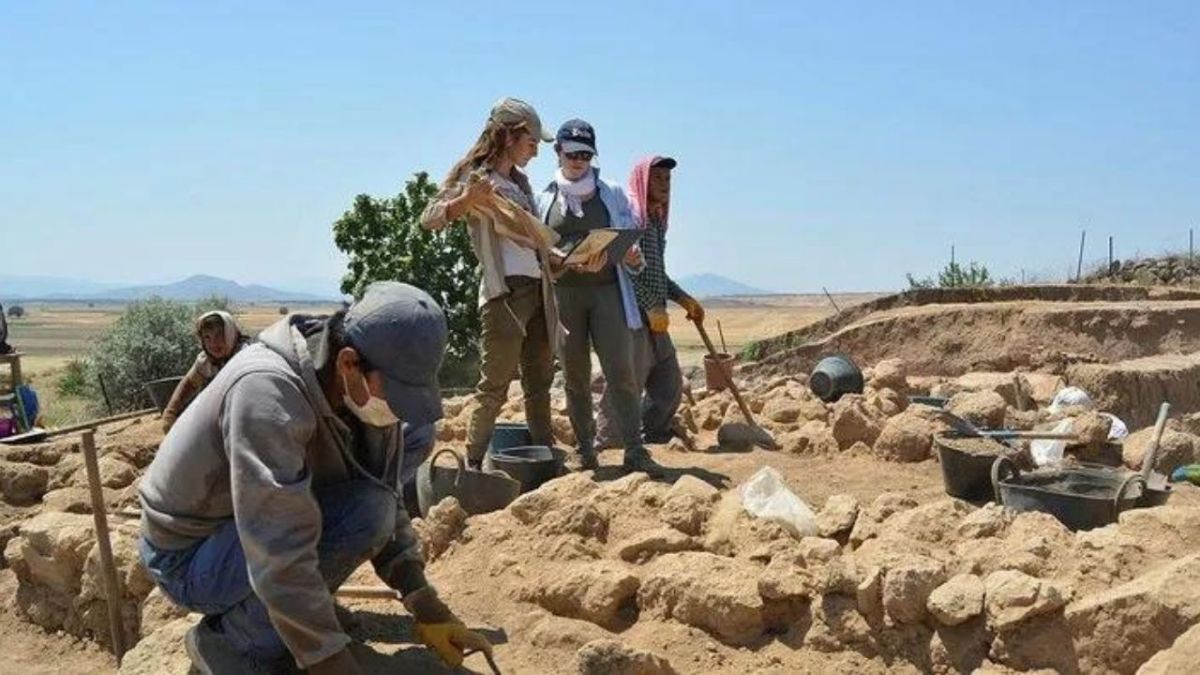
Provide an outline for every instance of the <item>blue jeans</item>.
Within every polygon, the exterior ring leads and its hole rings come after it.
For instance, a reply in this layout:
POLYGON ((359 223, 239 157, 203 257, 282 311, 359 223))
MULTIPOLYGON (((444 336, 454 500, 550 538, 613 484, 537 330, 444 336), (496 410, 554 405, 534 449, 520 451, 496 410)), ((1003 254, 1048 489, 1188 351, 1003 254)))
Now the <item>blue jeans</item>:
MULTIPOLYGON (((140 541, 140 553, 143 563, 164 593, 179 606, 209 616, 214 626, 236 650, 259 659, 274 660, 287 655, 288 651, 271 622, 265 607, 250 587, 246 560, 234 521, 230 520, 213 534, 189 548, 177 551, 160 550, 143 537, 140 541)), ((395 529, 396 501, 392 493, 369 481, 355 480, 314 490, 322 515, 322 533, 318 545, 318 567, 331 592, 341 585, 356 568, 379 552, 391 538, 395 529)))

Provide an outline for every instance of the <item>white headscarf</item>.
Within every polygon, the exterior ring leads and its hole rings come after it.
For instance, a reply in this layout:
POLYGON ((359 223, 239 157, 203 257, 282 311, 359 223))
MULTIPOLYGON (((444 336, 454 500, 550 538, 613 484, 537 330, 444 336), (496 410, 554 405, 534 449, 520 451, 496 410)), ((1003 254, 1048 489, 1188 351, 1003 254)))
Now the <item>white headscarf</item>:
POLYGON ((583 217, 582 203, 584 198, 594 193, 596 189, 595 171, 590 169, 576 181, 567 180, 560 167, 555 173, 554 179, 562 197, 561 204, 563 216, 569 212, 577 217, 583 217))

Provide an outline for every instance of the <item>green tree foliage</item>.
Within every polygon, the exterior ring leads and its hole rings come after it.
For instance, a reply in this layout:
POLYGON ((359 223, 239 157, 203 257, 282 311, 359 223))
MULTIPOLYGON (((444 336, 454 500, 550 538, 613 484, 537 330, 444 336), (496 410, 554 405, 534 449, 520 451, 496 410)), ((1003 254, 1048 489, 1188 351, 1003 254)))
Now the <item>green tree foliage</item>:
POLYGON ((949 288, 979 288, 990 287, 994 285, 994 281, 985 265, 975 262, 971 262, 965 267, 955 262, 951 262, 939 272, 936 285, 932 278, 917 279, 910 273, 906 275, 910 289, 949 288))
POLYGON ((477 376, 481 322, 477 302, 479 272, 466 227, 457 224, 438 232, 427 231, 419 226, 419 217, 438 189, 425 172, 418 172, 405 185, 403 192, 391 198, 375 198, 365 194, 357 195, 353 204, 333 225, 335 245, 349 257, 348 270, 341 283, 342 292, 358 297, 369 283, 382 280, 396 280, 422 288, 438 302, 446 313, 449 329, 448 353, 441 374, 442 384, 448 386, 471 385, 477 376))
POLYGON ((134 410, 145 406, 150 402, 143 388, 144 383, 160 378, 184 375, 201 348, 194 329, 194 321, 199 314, 212 308, 208 300, 195 305, 155 298, 131 304, 108 331, 100 337, 89 354, 89 384, 102 376, 115 410, 134 410))

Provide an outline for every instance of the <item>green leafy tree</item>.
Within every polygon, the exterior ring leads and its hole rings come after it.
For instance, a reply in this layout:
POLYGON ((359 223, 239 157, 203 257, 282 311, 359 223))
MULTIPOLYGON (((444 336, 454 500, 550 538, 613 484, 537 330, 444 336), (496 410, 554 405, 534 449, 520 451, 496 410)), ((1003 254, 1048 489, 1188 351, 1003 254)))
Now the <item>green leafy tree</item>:
POLYGON ((479 274, 477 261, 471 249, 467 229, 457 224, 438 232, 427 231, 419 225, 420 215, 438 190, 425 172, 418 172, 405 184, 403 192, 391 198, 376 198, 362 193, 356 197, 352 207, 333 224, 335 245, 349 257, 348 270, 341 283, 341 291, 358 298, 369 283, 382 280, 402 281, 424 289, 440 304, 446 314, 449 330, 447 353, 441 374, 442 385, 457 386, 472 384, 477 376, 481 322, 477 301, 479 274))
POLYGON ((149 401, 143 385, 151 380, 184 375, 201 348, 195 332, 194 319, 204 312, 215 308, 211 299, 200 300, 196 305, 157 298, 131 303, 108 331, 97 340, 88 357, 87 391, 93 396, 97 393, 90 385, 102 377, 115 410, 133 410, 146 406, 149 401))

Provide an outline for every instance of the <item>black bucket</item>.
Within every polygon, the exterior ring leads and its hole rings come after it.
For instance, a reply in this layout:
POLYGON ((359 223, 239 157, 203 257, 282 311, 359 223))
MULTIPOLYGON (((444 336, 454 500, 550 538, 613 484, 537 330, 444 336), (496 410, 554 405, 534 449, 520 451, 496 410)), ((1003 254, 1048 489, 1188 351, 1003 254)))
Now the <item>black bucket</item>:
POLYGON ((862 372, 848 356, 842 355, 834 355, 823 358, 816 366, 809 377, 809 385, 812 392, 824 402, 835 402, 845 394, 851 393, 862 394, 864 387, 864 380, 862 372))
POLYGON ((1156 500, 1153 496, 1143 497, 1145 483, 1139 474, 1114 470, 1104 467, 1087 467, 1041 470, 1022 474, 1008 458, 998 458, 991 469, 996 501, 1019 512, 1036 511, 1048 513, 1056 518, 1072 531, 1089 530, 1116 522, 1121 512, 1140 506, 1143 499, 1156 500))
POLYGON ((548 481, 562 474, 566 455, 565 451, 545 446, 520 446, 490 451, 485 459, 485 467, 494 467, 520 482, 522 494, 536 489, 548 481))
POLYGON ((144 383, 144 387, 151 399, 152 404, 157 408, 160 413, 164 411, 178 385, 184 379, 181 377, 169 377, 155 380, 144 383))
POLYGON ((990 500, 994 493, 991 477, 992 465, 999 456, 1010 456, 1016 451, 997 441, 978 438, 971 438, 955 433, 935 435, 934 445, 937 450, 946 494, 951 496, 973 502, 985 502, 990 500), (985 443, 994 444, 996 452, 991 454, 980 452, 972 452, 964 446, 969 442, 975 444, 985 443))
POLYGON ((489 451, 526 446, 530 446, 533 442, 531 434, 527 424, 522 422, 497 422, 494 427, 492 438, 489 444, 489 451))
POLYGON ((503 509, 520 495, 521 484, 503 472, 495 470, 487 472, 468 470, 461 455, 448 447, 434 454, 418 468, 416 482, 418 501, 421 515, 426 517, 431 508, 447 497, 454 496, 466 512, 471 515, 486 513, 503 509), (444 452, 454 455, 457 466, 452 468, 437 466, 437 460, 444 452))

